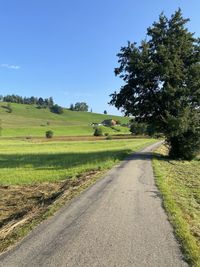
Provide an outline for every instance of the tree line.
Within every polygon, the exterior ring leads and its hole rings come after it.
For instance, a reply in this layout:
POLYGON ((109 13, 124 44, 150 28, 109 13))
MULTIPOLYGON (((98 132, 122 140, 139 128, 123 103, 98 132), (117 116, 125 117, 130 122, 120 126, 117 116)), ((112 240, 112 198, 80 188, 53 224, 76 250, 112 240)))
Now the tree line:
POLYGON ((69 110, 74 111, 83 111, 87 112, 89 107, 87 104, 88 103, 82 102, 78 102, 74 104, 72 104, 70 105, 69 110))
MULTIPOLYGON (((17 95, 13 94, 11 95, 6 95, 4 96, 0 95, 0 101, 6 102, 9 103, 28 104, 31 105, 37 105, 38 108, 49 108, 51 112, 59 114, 62 114, 64 111, 62 107, 57 104, 55 104, 53 99, 52 97, 46 98, 30 96, 32 97, 24 97, 17 95)), ((76 111, 83 111, 87 112, 89 108, 89 106, 84 102, 78 102, 74 104, 72 104, 70 105, 69 110, 76 111)))
POLYGON ((46 98, 30 96, 32 97, 24 97, 17 95, 11 94, 13 95, 0 96, 0 100, 4 102, 16 103, 23 104, 28 104, 32 105, 33 104, 37 105, 41 107, 52 107, 54 104, 53 98, 52 97, 46 98))
MULTIPOLYGON (((13 95, 0 96, 0 101, 7 102, 8 104, 12 103, 25 104, 32 105, 36 105, 38 109, 39 108, 49 108, 51 112, 58 114, 62 114, 64 111, 62 107, 57 104, 55 104, 53 99, 52 97, 46 98, 30 96, 32 97, 24 97, 17 95, 11 94, 13 95)), ((10 114, 12 111, 12 107, 9 105, 6 107, 9 111, 10 114)))

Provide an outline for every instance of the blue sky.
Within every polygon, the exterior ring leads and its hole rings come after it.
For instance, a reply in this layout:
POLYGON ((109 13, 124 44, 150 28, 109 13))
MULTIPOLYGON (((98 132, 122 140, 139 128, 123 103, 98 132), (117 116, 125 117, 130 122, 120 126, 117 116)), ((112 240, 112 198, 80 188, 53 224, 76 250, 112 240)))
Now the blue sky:
POLYGON ((114 76, 114 69, 117 65, 117 54, 122 46, 126 45, 128 40, 140 42, 145 37, 146 29, 156 20, 163 10, 168 17, 180 6, 185 17, 189 17, 192 21, 187 25, 190 30, 200 37, 200 0, 139 0, 68 0, 0 0, 0 23, 1 27, 0 34, 0 94, 16 94, 24 96, 38 96, 47 97, 52 96, 58 104, 67 107, 72 103, 86 101, 94 112, 102 113, 105 109, 111 114, 120 114, 115 108, 108 105, 109 94, 118 89, 122 83, 120 79, 114 76))

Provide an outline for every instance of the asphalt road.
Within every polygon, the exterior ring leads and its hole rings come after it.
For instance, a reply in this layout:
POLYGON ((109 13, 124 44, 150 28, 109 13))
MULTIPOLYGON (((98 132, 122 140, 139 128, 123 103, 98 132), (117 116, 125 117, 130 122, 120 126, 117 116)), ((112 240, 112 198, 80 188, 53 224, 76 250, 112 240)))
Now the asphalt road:
POLYGON ((157 188, 155 187, 151 164, 151 156, 150 151, 156 147, 152 145, 142 151, 135 154, 108 172, 106 176, 57 213, 52 217, 40 225, 33 231, 20 243, 14 248, 0 256, 0 266, 5 267, 37 267, 41 266, 50 267, 62 267, 66 266, 73 267, 112 267, 117 266, 124 267, 129 266, 134 267, 183 267, 188 266, 183 260, 177 241, 175 239, 172 228, 161 205, 161 201, 157 188))

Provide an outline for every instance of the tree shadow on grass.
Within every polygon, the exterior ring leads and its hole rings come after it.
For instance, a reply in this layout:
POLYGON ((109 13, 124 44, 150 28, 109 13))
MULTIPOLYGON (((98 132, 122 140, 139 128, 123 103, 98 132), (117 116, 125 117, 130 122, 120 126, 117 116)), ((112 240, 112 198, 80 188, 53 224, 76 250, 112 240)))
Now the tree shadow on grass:
POLYGON ((106 151, 94 152, 82 153, 84 152, 78 153, 55 153, 50 154, 46 153, 36 154, 0 154, 0 168, 27 168, 31 166, 32 168, 44 170, 45 169, 52 169, 56 170, 69 168, 76 167, 90 163, 97 163, 101 164, 103 162, 110 160, 114 161, 121 160, 129 154, 132 150, 122 150, 116 151, 106 151))
POLYGON ((121 160, 125 158, 127 161, 132 160, 151 160, 153 156, 159 157, 159 160, 166 160, 167 157, 164 157, 159 154, 154 153, 142 152, 130 153, 133 152, 129 149, 122 150, 115 150, 105 151, 73 153, 56 153, 22 154, 0 154, 0 168, 27 168, 31 167, 37 169, 45 170, 46 169, 50 170, 51 169, 55 170, 77 167, 81 165, 96 163, 100 164, 108 160, 115 161, 121 160))

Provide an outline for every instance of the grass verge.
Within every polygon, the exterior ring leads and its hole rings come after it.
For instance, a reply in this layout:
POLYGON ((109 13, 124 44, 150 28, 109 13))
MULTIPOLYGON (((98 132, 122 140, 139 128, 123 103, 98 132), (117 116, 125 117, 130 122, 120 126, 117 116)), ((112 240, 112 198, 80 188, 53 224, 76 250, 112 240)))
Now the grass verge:
POLYGON ((153 162, 154 171, 156 179, 156 183, 162 195, 164 206, 168 214, 169 219, 173 226, 177 237, 181 245, 182 250, 188 263, 192 266, 196 267, 200 267, 200 178, 200 159, 198 158, 192 161, 188 161, 170 160, 167 156, 167 149, 163 146, 156 151, 161 155, 159 156, 155 156, 153 162))

